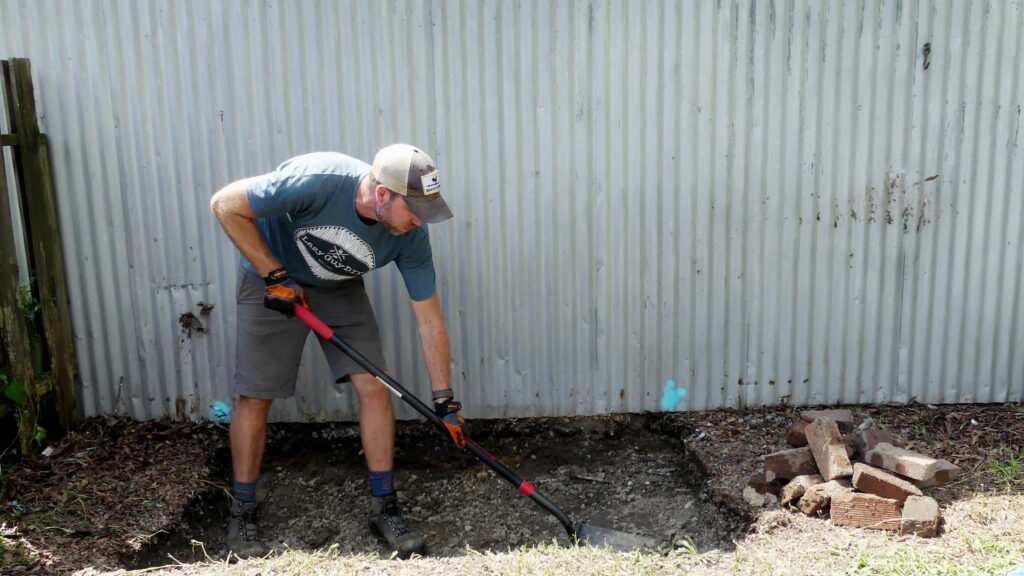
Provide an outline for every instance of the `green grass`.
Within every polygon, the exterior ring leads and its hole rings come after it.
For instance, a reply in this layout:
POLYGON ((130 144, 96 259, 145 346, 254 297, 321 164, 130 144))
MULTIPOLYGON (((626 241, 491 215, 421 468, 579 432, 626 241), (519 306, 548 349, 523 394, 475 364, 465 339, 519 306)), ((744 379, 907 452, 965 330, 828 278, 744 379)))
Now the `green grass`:
POLYGON ((1024 449, 1021 450, 1019 454, 1015 454, 1006 447, 1002 446, 999 451, 1000 455, 1009 451, 1009 456, 1006 462, 994 462, 990 464, 989 471, 995 474, 999 479, 1008 483, 1015 483, 1024 481, 1024 449))

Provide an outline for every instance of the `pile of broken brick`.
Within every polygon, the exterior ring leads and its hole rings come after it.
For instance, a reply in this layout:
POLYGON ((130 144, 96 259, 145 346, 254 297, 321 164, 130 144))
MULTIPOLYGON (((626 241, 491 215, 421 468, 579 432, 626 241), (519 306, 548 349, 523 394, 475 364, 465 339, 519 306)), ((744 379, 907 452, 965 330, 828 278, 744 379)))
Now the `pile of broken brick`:
POLYGON ((809 410, 801 413, 801 419, 788 429, 787 439, 794 448, 767 455, 764 459, 764 477, 752 480, 744 495, 748 502, 758 506, 766 494, 775 494, 783 507, 798 509, 809 516, 828 516, 837 525, 896 531, 923 537, 934 537, 941 521, 938 503, 921 490, 951 482, 959 472, 959 467, 945 460, 937 459, 899 447, 887 431, 876 429, 869 419, 855 428, 853 414, 848 410, 809 410))

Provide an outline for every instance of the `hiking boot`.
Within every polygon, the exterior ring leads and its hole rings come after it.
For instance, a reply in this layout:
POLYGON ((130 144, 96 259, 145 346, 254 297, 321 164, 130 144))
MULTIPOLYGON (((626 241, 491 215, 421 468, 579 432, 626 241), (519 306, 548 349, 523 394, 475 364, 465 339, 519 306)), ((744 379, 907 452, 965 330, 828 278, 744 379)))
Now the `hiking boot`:
POLYGON ((425 548, 423 538, 408 528, 403 520, 396 495, 384 497, 371 497, 371 503, 368 518, 368 526, 371 533, 379 539, 387 542, 388 546, 402 558, 408 558, 412 553, 425 554, 425 548))
POLYGON ((227 547, 229 554, 233 554, 240 558, 260 557, 266 554, 266 549, 258 534, 258 516, 260 503, 256 502, 242 502, 238 500, 233 500, 227 527, 227 547))

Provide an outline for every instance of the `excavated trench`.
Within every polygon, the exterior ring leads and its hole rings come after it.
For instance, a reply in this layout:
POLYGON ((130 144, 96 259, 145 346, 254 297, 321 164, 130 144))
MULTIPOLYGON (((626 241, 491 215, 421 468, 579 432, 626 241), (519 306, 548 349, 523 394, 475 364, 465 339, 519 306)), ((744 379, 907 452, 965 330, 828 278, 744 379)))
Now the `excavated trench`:
MULTIPOLYGON (((481 446, 551 499, 576 523, 580 522, 655 538, 670 548, 691 541, 699 551, 732 549, 732 541, 747 529, 747 520, 714 504, 704 493, 702 470, 687 453, 680 429, 663 415, 621 415, 600 417, 472 421, 472 436, 481 446)), ((557 520, 469 454, 458 452, 425 422, 397 423, 396 478, 408 525, 423 534, 432 556, 462 556, 469 550, 499 551, 569 539, 557 520)), ((277 424, 270 427, 261 483, 263 537, 277 549, 314 550, 333 546, 342 554, 388 553, 368 532, 365 525, 369 488, 356 424, 277 424)), ((134 570, 173 561, 189 562, 225 557, 223 535, 228 503, 224 490, 212 489, 194 501, 180 529, 156 539, 129 562, 134 570)), ((230 455, 224 449, 216 455, 214 482, 229 486, 230 455)))

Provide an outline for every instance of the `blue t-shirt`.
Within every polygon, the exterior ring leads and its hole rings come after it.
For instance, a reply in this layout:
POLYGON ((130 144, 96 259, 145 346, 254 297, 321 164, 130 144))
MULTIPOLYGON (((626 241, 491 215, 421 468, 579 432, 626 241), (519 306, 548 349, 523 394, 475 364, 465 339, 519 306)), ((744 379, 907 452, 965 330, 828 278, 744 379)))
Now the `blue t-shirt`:
MULTIPOLYGON (((366 163, 339 153, 317 152, 291 158, 280 165, 277 169, 250 182, 247 187, 247 198, 261 236, 273 254, 299 284, 325 286, 355 278, 394 260, 401 273, 411 298, 417 301, 425 300, 435 293, 435 276, 427 229, 422 225, 398 236, 391 234, 379 223, 367 224, 357 216, 355 204, 359 182, 371 169, 366 163)), ((243 256, 243 266, 255 273, 254 268, 243 256)))

